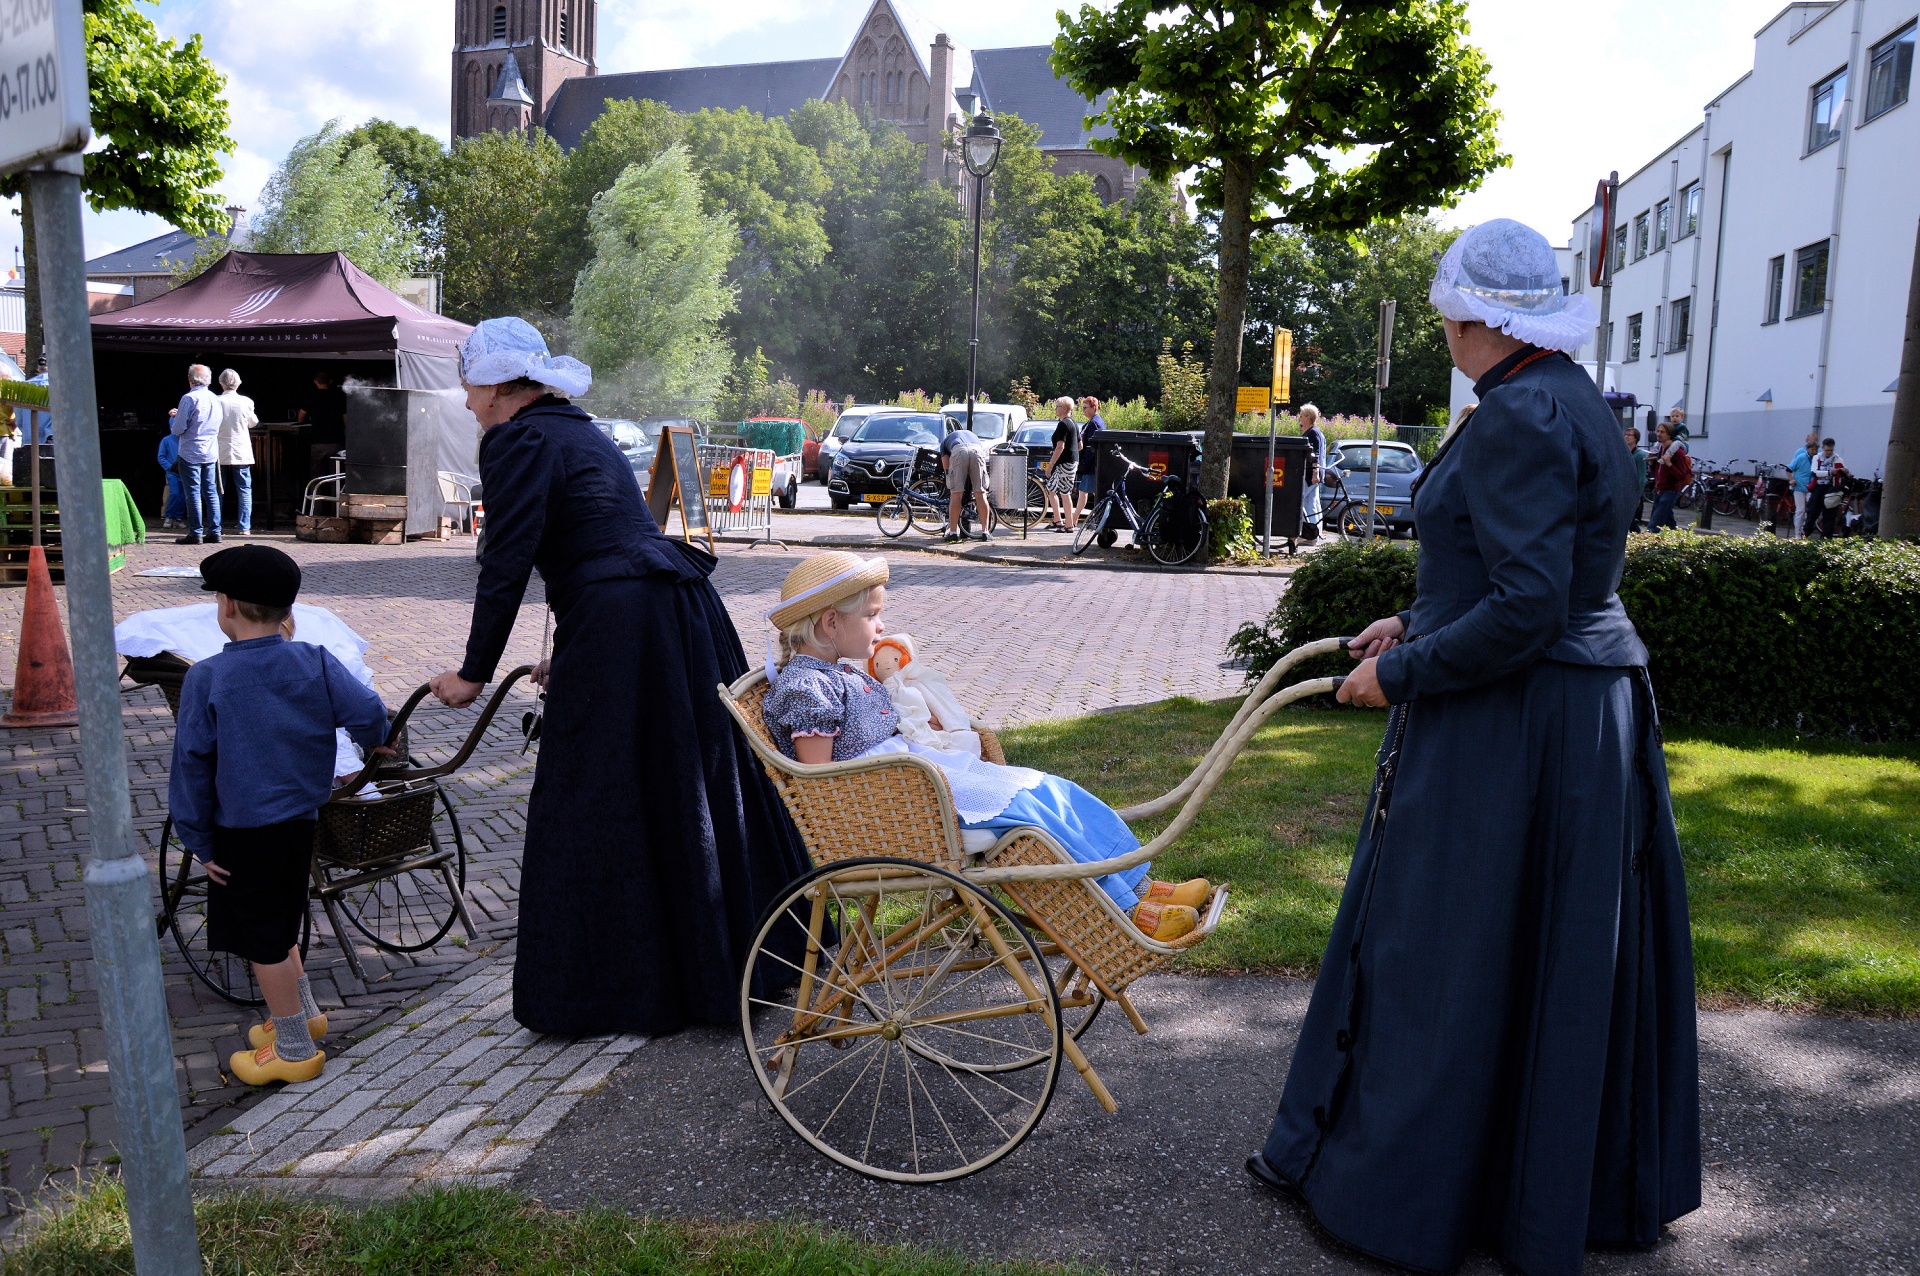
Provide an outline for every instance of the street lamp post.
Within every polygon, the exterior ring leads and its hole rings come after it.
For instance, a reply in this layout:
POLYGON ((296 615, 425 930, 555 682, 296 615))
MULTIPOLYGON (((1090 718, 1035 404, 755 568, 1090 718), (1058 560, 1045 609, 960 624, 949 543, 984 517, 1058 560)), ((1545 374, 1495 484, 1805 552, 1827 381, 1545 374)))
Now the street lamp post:
POLYGON ((971 430, 977 391, 977 362, 979 338, 981 248, 985 180, 995 167, 1003 139, 990 114, 983 111, 974 117, 963 138, 963 159, 967 172, 974 177, 973 206, 973 253, 972 298, 967 395, 967 428, 971 430))

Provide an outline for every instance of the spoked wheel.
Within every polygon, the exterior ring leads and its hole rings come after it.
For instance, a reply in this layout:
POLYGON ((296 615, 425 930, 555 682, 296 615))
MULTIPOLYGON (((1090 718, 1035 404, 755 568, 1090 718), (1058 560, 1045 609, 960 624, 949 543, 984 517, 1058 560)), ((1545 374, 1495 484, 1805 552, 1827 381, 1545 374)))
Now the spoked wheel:
POLYGON ((1030 472, 1027 478, 1024 498, 1026 507, 1028 526, 1040 522, 1046 517, 1046 497, 1043 483, 1030 472))
POLYGON ((1367 520, 1363 509, 1350 501, 1336 507, 1331 516, 1334 525, 1343 540, 1352 541, 1366 540, 1367 534, 1367 520))
POLYGON ((317 874, 323 891, 347 922, 380 948, 395 952, 419 952, 441 941, 457 920, 465 922, 469 937, 475 932, 465 916, 463 896, 466 866, 464 842, 452 805, 444 790, 435 785, 430 819, 418 844, 382 859, 348 865, 317 855, 317 874))
MULTIPOLYGON (((1095 509, 1089 511, 1088 516, 1080 520, 1072 538, 1071 549, 1072 555, 1079 556, 1104 533, 1108 523, 1112 518, 1114 508, 1112 502, 1104 501, 1095 509)), ((1112 538, 1101 541, 1102 545, 1111 545, 1112 538)))
POLYGON ((775 1109, 802 1138, 829 1158, 874 1178, 921 1183, 959 1178, 985 1168, 1013 1151, 1037 1125, 1052 1097, 1063 1052, 1061 1003, 1040 944, 1000 901, 943 869, 900 859, 858 859, 826 865, 797 881, 769 910, 750 950, 741 995, 743 1036, 756 1077, 775 1109))
POLYGON ((1176 531, 1164 505, 1148 518, 1142 536, 1151 557, 1160 564, 1172 566, 1183 565, 1193 560, 1201 553, 1208 536, 1208 526, 1204 515, 1197 515, 1192 526, 1182 531, 1176 531))
POLYGON ((939 535, 945 532, 948 503, 948 495, 943 483, 933 479, 924 479, 911 486, 916 498, 906 501, 910 518, 916 530, 928 535, 939 535))
POLYGON ((1016 503, 1012 505, 1002 505, 990 498, 990 502, 998 526, 1025 534, 1036 516, 1034 508, 1030 504, 1016 503))
MULTIPOLYGON (((231 953, 214 951, 210 945, 207 908, 209 880, 204 869, 174 836, 170 815, 162 827, 160 846, 161 911, 158 922, 161 933, 171 932, 176 946, 193 974, 212 991, 235 1005, 257 1007, 265 1004, 249 962, 231 953)), ((304 958, 311 939, 311 918, 309 912, 302 917, 299 949, 304 958)))
POLYGON ((890 538, 899 538, 912 526, 913 520, 908 501, 903 495, 896 494, 875 508, 876 523, 880 532, 890 538))

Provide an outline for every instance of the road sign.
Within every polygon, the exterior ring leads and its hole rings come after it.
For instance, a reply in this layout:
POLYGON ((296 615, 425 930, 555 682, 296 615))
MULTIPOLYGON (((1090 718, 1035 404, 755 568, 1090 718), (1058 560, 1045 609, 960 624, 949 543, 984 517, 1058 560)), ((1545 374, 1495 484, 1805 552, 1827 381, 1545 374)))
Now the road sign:
POLYGON ((1293 349, 1293 335, 1291 330, 1275 328, 1274 361, 1272 388, 1272 401, 1276 404, 1288 404, 1291 400, 1290 384, 1293 349))
POLYGON ((1615 183, 1611 178, 1603 178, 1598 182, 1593 203, 1599 214, 1590 221, 1590 235, 1588 247, 1589 284, 1594 287, 1604 287, 1610 274, 1610 255, 1613 236, 1616 202, 1614 195, 1615 183))
POLYGON ((1269 409, 1270 388, 1263 386, 1237 386, 1236 413, 1264 412, 1269 409))
POLYGON ((82 151, 91 139, 85 59, 85 43, 81 4, 74 0, 13 0, 0 6, 0 171, 11 172, 43 162, 60 154, 82 151))

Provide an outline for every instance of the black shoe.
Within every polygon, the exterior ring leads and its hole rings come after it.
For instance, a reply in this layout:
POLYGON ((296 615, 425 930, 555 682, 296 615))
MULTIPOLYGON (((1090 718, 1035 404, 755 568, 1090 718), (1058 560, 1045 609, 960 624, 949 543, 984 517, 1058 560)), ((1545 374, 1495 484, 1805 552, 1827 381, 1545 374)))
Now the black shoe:
POLYGON ((960 543, 963 539, 960 533, 953 531, 948 531, 943 538, 945 543, 960 543))
POLYGON ((1272 1167, 1261 1152, 1256 1152, 1247 1158, 1245 1165, 1247 1172, 1259 1182, 1287 1199, 1304 1203, 1304 1197, 1298 1185, 1272 1167))
POLYGON ((204 543, 200 536, 190 534, 176 539, 175 543, 179 545, 199 545, 204 543))
POLYGON ((206 537, 206 543, 213 544, 221 543, 221 534, 215 533, 206 537))

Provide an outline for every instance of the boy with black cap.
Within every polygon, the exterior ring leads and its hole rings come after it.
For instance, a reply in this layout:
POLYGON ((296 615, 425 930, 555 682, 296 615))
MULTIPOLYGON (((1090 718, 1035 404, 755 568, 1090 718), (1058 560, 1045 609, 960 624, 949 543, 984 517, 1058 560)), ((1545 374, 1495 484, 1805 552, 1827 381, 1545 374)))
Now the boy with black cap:
POLYGON ((220 653, 193 665, 182 684, 169 789, 170 808, 181 843, 207 868, 209 943, 250 961, 271 1017, 250 1030, 251 1049, 231 1055, 229 1070, 246 1084, 309 1080, 320 1074, 326 1056, 313 1044, 327 1029, 299 959, 298 932, 305 912, 317 813, 332 791, 335 728, 343 728, 365 750, 383 746, 389 722, 383 702, 322 647, 287 640, 282 630, 300 586, 300 570, 292 558, 272 546, 251 545, 222 550, 201 561, 202 589, 217 593, 219 627, 231 640, 220 653))

